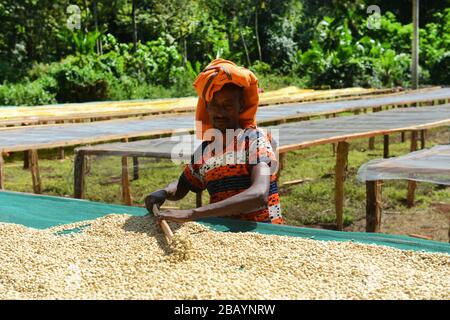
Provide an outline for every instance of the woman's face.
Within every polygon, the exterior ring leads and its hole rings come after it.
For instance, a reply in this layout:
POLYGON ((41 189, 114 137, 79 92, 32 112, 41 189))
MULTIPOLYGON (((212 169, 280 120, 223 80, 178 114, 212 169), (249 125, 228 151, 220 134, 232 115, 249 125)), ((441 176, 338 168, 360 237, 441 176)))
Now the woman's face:
POLYGON ((212 100, 206 104, 206 108, 211 122, 214 128, 224 132, 227 129, 235 129, 239 128, 239 115, 244 106, 243 100, 242 89, 237 87, 224 86, 221 90, 214 93, 212 100))

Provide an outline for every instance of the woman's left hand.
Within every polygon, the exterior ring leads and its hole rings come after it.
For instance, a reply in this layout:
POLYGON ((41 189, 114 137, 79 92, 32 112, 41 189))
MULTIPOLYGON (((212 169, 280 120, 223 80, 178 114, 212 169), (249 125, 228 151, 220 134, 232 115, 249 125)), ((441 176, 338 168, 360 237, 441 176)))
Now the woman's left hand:
POLYGON ((185 222, 193 220, 193 210, 189 209, 187 210, 171 209, 161 210, 158 216, 161 219, 178 222, 185 222))

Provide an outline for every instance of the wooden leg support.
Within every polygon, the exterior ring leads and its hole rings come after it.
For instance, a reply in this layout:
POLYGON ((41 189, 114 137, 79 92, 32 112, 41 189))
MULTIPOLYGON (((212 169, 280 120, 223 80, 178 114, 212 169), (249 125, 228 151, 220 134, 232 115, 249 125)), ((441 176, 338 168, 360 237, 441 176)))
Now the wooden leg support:
MULTIPOLYGON (((407 206, 410 208, 414 206, 415 191, 416 187, 416 182, 414 181, 408 181, 407 200, 407 206)), ((412 131, 411 134, 411 144, 410 151, 413 152, 417 150, 417 144, 418 132, 416 131, 412 131)))
POLYGON ((348 158, 349 145, 346 141, 342 141, 338 143, 337 152, 335 172, 335 207, 337 222, 337 230, 343 230, 343 218, 344 196, 344 185, 346 169, 348 158))
POLYGON ((280 153, 279 156, 279 165, 277 175, 277 183, 280 179, 282 171, 285 167, 286 163, 286 154, 284 153, 280 153))
POLYGON ((139 162, 138 157, 133 157, 133 180, 138 180, 139 178, 139 162))
POLYGON ((421 130, 420 133, 421 145, 421 149, 424 149, 426 145, 426 136, 427 132, 424 128, 424 130, 421 130))
POLYGON ((415 190, 417 185, 415 181, 408 181, 407 200, 407 207, 410 208, 414 206, 415 198, 415 190))
POLYGON ((366 232, 380 232, 381 228, 381 216, 382 212, 381 197, 381 193, 382 195, 381 189, 382 181, 366 181, 366 232))
POLYGON ((401 132, 401 141, 402 143, 405 142, 405 132, 401 132))
POLYGON ((80 151, 76 151, 75 155, 74 166, 74 197, 79 199, 83 199, 85 194, 84 185, 85 187, 85 155, 84 153, 80 151))
POLYGON ((59 150, 58 159, 63 160, 65 158, 64 147, 60 147, 59 150))
POLYGON ((383 138, 383 158, 389 158, 389 135, 384 135, 383 138))
POLYGON ((196 194, 196 206, 197 208, 202 206, 202 191, 201 191, 197 193, 196 194))
POLYGON ((127 205, 132 205, 132 201, 130 184, 129 177, 128 163, 128 159, 125 155, 123 158, 122 156, 122 195, 123 203, 127 205))
POLYGON ((4 190, 5 188, 5 184, 4 186, 5 180, 5 165, 3 155, 1 151, 0 152, 0 190, 4 190))
POLYGON ((374 150, 375 148, 375 137, 371 137, 369 138, 369 142, 368 149, 370 150, 374 150))
POLYGON ((38 161, 38 151, 36 150, 30 150, 29 155, 29 161, 31 174, 32 176, 33 190, 35 194, 41 194, 42 192, 42 188, 40 175, 38 161))
POLYGON ((23 152, 23 169, 28 170, 29 168, 29 151, 27 150, 23 152))

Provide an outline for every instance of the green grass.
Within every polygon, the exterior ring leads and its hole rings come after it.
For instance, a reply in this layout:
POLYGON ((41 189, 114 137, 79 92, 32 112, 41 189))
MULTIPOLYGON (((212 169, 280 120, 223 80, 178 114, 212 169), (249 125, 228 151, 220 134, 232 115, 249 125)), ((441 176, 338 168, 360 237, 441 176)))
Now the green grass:
MULTIPOLYGON (((287 153, 287 165, 281 174, 281 182, 307 178, 313 180, 301 184, 281 188, 281 202, 283 213, 289 225, 316 225, 331 226, 335 225, 334 200, 334 172, 335 158, 333 154, 332 146, 329 144, 287 153)), ((355 177, 358 169, 363 163, 375 158, 381 158, 383 154, 382 137, 376 137, 376 150, 367 150, 368 138, 350 141, 348 173, 345 185, 345 200, 344 225, 349 226, 365 218, 365 185, 357 181, 355 177)), ((121 157, 90 157, 90 167, 86 182, 86 199, 111 203, 121 203, 120 179, 121 175, 121 157)), ((404 214, 413 214, 419 210, 425 210, 434 202, 450 202, 450 189, 427 183, 419 183, 416 193, 417 206, 411 209, 406 208, 405 203, 407 181, 386 181, 383 186, 383 209, 404 214)), ((40 166, 44 194, 72 197, 73 193, 73 153, 71 149, 66 149, 66 160, 56 160, 56 151, 40 151, 40 166)), ((178 178, 182 170, 182 166, 174 164, 167 160, 161 160, 140 158, 140 179, 131 182, 132 194, 136 204, 142 204, 146 195, 178 178)), ((32 192, 30 171, 22 169, 22 154, 16 154, 6 158, 6 189, 24 192, 32 192)), ((399 134, 391 135, 390 156, 402 155, 409 152, 409 140, 401 144, 399 134)), ((430 131, 426 146, 431 146, 440 143, 448 143, 448 129, 436 129, 430 131)), ((184 199, 175 203, 166 203, 170 205, 188 208, 195 206, 195 195, 191 193, 184 199)), ((203 199, 204 203, 208 203, 208 196, 204 192, 203 199)), ((130 159, 130 176, 132 168, 130 159)))

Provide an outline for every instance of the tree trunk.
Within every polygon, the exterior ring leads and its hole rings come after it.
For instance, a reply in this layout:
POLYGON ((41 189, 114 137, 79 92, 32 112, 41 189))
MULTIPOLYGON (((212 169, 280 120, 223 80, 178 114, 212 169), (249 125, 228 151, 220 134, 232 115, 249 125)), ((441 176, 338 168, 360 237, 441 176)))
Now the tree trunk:
MULTIPOLYGON (((95 0, 93 0, 93 6, 94 20, 95 30, 98 31, 98 16, 97 5, 97 1, 95 0)), ((98 37, 96 41, 96 46, 97 54, 99 55, 103 54, 102 50, 102 46, 101 37, 98 37)))
POLYGON ((248 65, 249 66, 251 66, 251 63, 248 50, 247 47, 246 42, 243 35, 241 23, 240 25, 239 17, 238 19, 239 33, 243 44, 245 53, 246 53, 246 57, 248 65))
POLYGON ((229 50, 231 53, 233 50, 233 48, 234 46, 232 32, 231 33, 230 28, 227 28, 226 32, 228 40, 229 50))
POLYGON ((259 60, 262 61, 262 55, 260 41, 259 36, 258 19, 258 10, 259 0, 256 0, 255 9, 255 31, 257 48, 258 50, 259 60))
MULTIPOLYGON (((86 13, 87 12, 89 11, 89 7, 87 3, 87 0, 84 0, 84 5, 86 13)), ((85 26, 85 33, 86 33, 90 32, 88 30, 88 21, 86 21, 85 26)))
POLYGON ((133 52, 136 52, 137 50, 137 34, 136 15, 136 0, 132 0, 132 14, 133 32, 133 52))
POLYGON ((183 67, 185 67, 187 63, 187 44, 186 35, 183 39, 184 54, 183 55, 183 67))

